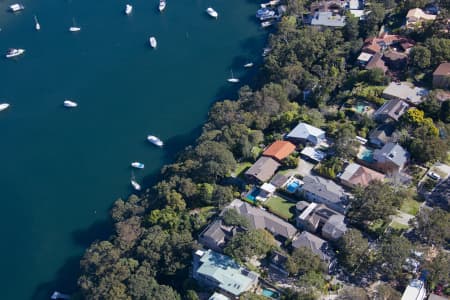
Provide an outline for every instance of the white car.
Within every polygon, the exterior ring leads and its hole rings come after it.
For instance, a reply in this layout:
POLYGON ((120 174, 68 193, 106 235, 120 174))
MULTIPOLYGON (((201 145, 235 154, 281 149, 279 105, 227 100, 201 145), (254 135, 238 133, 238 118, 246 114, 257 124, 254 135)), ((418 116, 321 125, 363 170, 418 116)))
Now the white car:
POLYGON ((434 172, 431 172, 431 171, 426 174, 431 178, 435 180, 439 180, 441 179, 440 175, 439 175, 434 172))

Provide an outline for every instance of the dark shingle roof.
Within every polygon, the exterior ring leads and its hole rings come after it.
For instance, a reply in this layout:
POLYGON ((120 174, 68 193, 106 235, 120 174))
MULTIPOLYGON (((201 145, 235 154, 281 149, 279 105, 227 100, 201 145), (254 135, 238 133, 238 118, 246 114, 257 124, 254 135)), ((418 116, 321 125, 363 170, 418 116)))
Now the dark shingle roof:
POLYGON ((292 243, 292 247, 296 248, 305 247, 310 249, 313 253, 317 255, 324 261, 329 261, 330 259, 329 255, 326 253, 326 249, 328 245, 326 241, 306 231, 304 231, 295 239, 294 239, 292 243))
POLYGON ((246 175, 255 177, 256 178, 262 182, 264 182, 270 179, 276 171, 280 164, 273 159, 269 157, 260 157, 245 173, 246 175))

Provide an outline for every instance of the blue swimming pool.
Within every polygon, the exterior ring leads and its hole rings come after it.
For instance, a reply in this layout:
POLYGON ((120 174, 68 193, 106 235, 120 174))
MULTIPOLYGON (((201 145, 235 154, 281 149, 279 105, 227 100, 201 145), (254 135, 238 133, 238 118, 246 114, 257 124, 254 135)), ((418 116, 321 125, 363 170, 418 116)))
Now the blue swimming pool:
POLYGON ((255 188, 249 192, 246 196, 246 199, 250 200, 252 202, 256 202, 256 198, 258 195, 260 191, 258 188, 255 188))
POLYGON ((360 158, 365 161, 371 163, 373 162, 373 150, 369 149, 365 149, 361 154, 360 158))
POLYGON ((363 113, 365 111, 365 107, 367 107, 363 104, 358 104, 356 107, 356 111, 359 113, 363 113))
POLYGON ((270 298, 277 299, 279 298, 279 293, 275 291, 267 289, 263 289, 262 291, 262 295, 270 298))
POLYGON ((295 181, 292 181, 294 182, 289 183, 286 188, 288 192, 293 193, 297 190, 300 185, 299 182, 295 181))

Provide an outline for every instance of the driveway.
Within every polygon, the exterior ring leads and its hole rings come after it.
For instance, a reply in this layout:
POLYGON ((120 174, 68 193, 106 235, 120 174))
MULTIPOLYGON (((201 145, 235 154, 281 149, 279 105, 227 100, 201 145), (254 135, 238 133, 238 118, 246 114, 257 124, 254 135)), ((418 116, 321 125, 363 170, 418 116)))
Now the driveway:
POLYGON ((312 175, 311 170, 314 168, 315 164, 308 162, 300 158, 299 159, 298 167, 294 169, 289 170, 286 172, 286 176, 290 176, 298 174, 302 176, 303 177, 312 175))

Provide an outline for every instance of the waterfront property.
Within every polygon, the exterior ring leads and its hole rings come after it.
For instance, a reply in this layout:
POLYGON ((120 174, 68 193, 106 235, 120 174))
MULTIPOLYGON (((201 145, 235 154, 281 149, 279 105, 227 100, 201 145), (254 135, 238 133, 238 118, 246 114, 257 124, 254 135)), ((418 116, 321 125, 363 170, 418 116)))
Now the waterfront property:
POLYGON ((268 157, 270 157, 280 162, 285 158, 289 156, 295 150, 296 146, 290 142, 286 141, 275 141, 275 142, 270 145, 270 146, 266 148, 262 155, 268 157))
POLYGON ((197 250, 194 255, 193 262, 193 278, 199 281, 199 283, 218 288, 226 295, 231 295, 232 297, 236 297, 256 286, 258 282, 259 275, 240 266, 230 257, 220 254, 211 250, 197 250))
POLYGON ((338 14, 336 14, 332 12, 316 12, 312 18, 310 23, 312 26, 316 26, 333 27, 340 28, 345 26, 345 16, 342 16, 338 14))
POLYGON ((239 230, 239 228, 235 226, 227 226, 219 219, 211 223, 199 234, 198 241, 204 246, 217 252, 223 252, 223 248, 225 247, 227 243, 239 230))
POLYGON ((283 240, 291 239, 295 235, 297 231, 295 227, 289 223, 267 211, 257 207, 251 205, 236 198, 228 207, 236 210, 240 215, 245 217, 249 222, 249 226, 254 229, 265 229, 271 233, 276 238, 283 240))
POLYGON ((265 182, 269 180, 275 173, 278 168, 281 164, 269 157, 261 156, 245 173, 245 174, 249 180, 259 182, 265 182))

